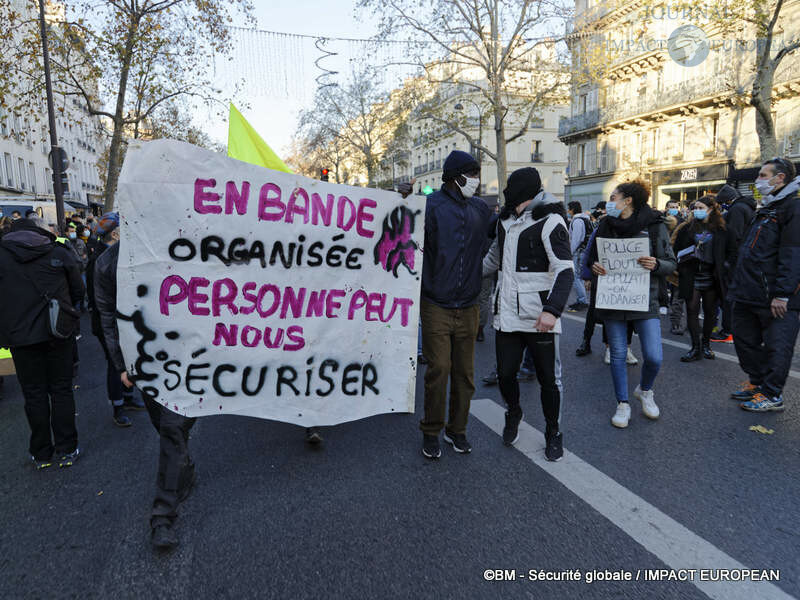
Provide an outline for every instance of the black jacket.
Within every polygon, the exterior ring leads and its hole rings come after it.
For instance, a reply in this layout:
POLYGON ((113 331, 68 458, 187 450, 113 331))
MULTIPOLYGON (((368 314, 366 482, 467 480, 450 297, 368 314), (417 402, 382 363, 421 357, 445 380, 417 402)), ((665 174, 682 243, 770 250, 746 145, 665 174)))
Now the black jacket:
POLYGON ((779 192, 773 202, 757 211, 739 249, 737 264, 729 290, 729 298, 737 302, 765 307, 769 306, 773 298, 789 298, 788 307, 793 310, 800 310, 800 213, 800 205, 797 195, 800 184, 796 179, 779 192))
POLYGON ((482 261, 488 238, 492 212, 482 199, 475 197, 465 199, 457 198, 444 188, 428 196, 426 205, 423 271, 421 285, 423 299, 444 308, 465 308, 476 304, 481 289, 482 261))
POLYGON ((54 241, 54 235, 38 230, 20 230, 5 234, 0 242, 0 347, 16 347, 32 345, 56 339, 50 334, 49 315, 45 294, 72 306, 83 298, 84 291, 79 264, 72 251, 54 241))
POLYGON ((94 266, 94 302, 99 316, 101 328, 101 339, 105 346, 114 369, 121 373, 127 371, 119 342, 119 336, 116 315, 117 293, 117 281, 116 277, 120 243, 116 243, 103 252, 96 260, 94 266))
MULTIPOLYGON (((657 259, 656 269, 650 273, 649 300, 649 308, 648 312, 640 311, 615 310, 607 309, 594 309, 598 320, 608 319, 629 321, 655 318, 659 318, 659 307, 665 300, 665 278, 677 268, 677 262, 673 253, 668 232, 663 222, 663 218, 647 206, 642 209, 646 218, 639 219, 644 226, 634 237, 647 236, 650 241, 650 249, 653 257, 657 259)), ((598 261, 597 238, 616 238, 620 237, 610 225, 608 218, 604 218, 600 223, 597 229, 597 233, 587 248, 586 264, 590 266, 598 261)), ((597 276, 593 275, 592 283, 594 289, 597 285, 597 276)))
MULTIPOLYGON (((713 275, 717 293, 724 297, 727 289, 726 285, 728 273, 733 266, 736 254, 736 248, 731 234, 723 229, 712 233, 712 251, 714 263, 713 275)), ((689 259, 678 263, 679 283, 679 298, 689 301, 692 297, 694 290, 694 279, 698 264, 697 259, 689 259)), ((676 229, 673 249, 676 256, 682 250, 695 245, 694 235, 690 222, 685 222, 676 229)))
POLYGON ((746 196, 739 196, 730 207, 726 215, 726 221, 727 229, 732 236, 734 245, 738 248, 755 214, 756 210, 756 203, 753 197, 746 196))

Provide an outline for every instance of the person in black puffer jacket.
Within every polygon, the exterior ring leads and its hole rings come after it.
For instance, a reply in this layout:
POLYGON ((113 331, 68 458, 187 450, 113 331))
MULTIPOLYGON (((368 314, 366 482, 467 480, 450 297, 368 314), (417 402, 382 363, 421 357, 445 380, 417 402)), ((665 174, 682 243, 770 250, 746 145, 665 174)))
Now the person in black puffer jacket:
POLYGON ((740 407, 752 412, 780 411, 784 408, 782 392, 788 376, 800 325, 800 205, 797 194, 800 187, 794 165, 783 157, 764 162, 755 185, 762 196, 762 206, 757 212, 743 239, 729 293, 733 304, 733 329, 734 343, 741 367, 750 378, 730 397, 741 401, 740 407))
MULTIPOLYGON (((734 254, 730 261, 730 267, 725 284, 729 286, 733 269, 736 265, 738 249, 756 211, 756 200, 751 196, 744 196, 736 189, 729 185, 725 185, 717 192, 716 199, 721 205, 726 204, 730 207, 725 214, 726 227, 734 248, 734 254)), ((712 334, 711 341, 732 343, 732 303, 726 295, 722 302, 722 319, 720 332, 712 334)))
POLYGON ((713 196, 703 196, 692 205, 692 219, 678 226, 675 231, 673 249, 678 259, 679 285, 679 297, 687 303, 687 323, 691 336, 692 346, 689 352, 680 358, 685 362, 715 358, 710 346, 711 335, 720 301, 726 296, 727 274, 735 253, 735 247, 723 220, 719 205, 713 196), (699 319, 701 303, 705 317, 702 329, 702 343, 699 319))
POLYGON ((58 462, 59 466, 71 466, 80 455, 75 419, 75 407, 72 386, 74 332, 77 328, 77 312, 72 308, 85 294, 77 260, 71 251, 55 241, 55 237, 40 218, 17 219, 0 242, 0 281, 4 289, 0 297, 0 347, 10 348, 25 401, 25 410, 31 430, 29 451, 35 467, 41 469, 58 462), (48 298, 57 299, 62 311, 74 313, 73 335, 63 338, 51 334, 48 298))
POLYGON ((613 426, 623 428, 628 426, 631 411, 628 399, 628 388, 626 367, 627 343, 626 339, 628 322, 632 322, 639 336, 643 354, 643 364, 640 383, 633 394, 641 401, 644 415, 651 419, 657 419, 661 413, 654 400, 653 386, 661 365, 663 355, 659 314, 664 279, 676 269, 677 265, 662 216, 648 206, 649 189, 642 181, 634 181, 621 184, 615 189, 606 205, 607 217, 601 221, 596 238, 587 250, 593 274, 600 278, 608 274, 598 259, 598 245, 603 238, 628 238, 647 237, 649 241, 650 255, 639 257, 636 262, 649 272, 649 305, 647 311, 596 309, 597 318, 604 321, 610 348, 611 370, 617 402, 617 409, 612 421, 613 426))

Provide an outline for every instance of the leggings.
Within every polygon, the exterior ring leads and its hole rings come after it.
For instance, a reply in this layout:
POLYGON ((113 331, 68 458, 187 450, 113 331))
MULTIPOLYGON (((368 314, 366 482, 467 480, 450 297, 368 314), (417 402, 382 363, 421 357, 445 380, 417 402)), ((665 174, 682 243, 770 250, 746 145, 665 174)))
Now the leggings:
POLYGON ((708 341, 712 333, 715 324, 719 302, 718 294, 714 287, 702 291, 695 289, 690 300, 687 303, 687 325, 694 345, 699 345, 701 332, 699 321, 700 308, 702 303, 704 315, 704 320, 702 328, 702 337, 704 342, 708 341))

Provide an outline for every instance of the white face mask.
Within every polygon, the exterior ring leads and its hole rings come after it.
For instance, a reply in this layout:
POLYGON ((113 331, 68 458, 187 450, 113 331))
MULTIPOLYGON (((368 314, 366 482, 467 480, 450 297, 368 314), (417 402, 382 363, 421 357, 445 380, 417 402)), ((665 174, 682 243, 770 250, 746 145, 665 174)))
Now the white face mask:
POLYGON ((466 182, 463 186, 459 184, 456 179, 456 184, 459 188, 464 198, 469 198, 473 196, 478 188, 480 182, 480 178, 472 178, 464 176, 466 181, 466 182))
POLYGON ((770 179, 757 179, 755 183, 755 187, 763 197, 767 196, 773 191, 774 187, 769 183, 770 179))

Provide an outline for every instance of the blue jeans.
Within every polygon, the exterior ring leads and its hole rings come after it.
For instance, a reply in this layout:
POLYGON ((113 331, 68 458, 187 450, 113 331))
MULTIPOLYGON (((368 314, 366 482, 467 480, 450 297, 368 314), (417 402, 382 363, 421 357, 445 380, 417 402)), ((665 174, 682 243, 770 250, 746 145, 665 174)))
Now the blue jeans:
POLYGON ((588 303, 583 280, 580 277, 581 261, 583 252, 577 252, 573 259, 575 277, 574 280, 573 285, 576 295, 576 302, 586 304, 588 303))
MULTIPOLYGON (((651 390, 662 363, 663 353, 661 339, 660 320, 655 318, 631 321, 640 340, 643 357, 640 386, 643 391, 651 390)), ((606 319, 604 323, 610 349, 611 371, 617 402, 628 402, 627 366, 626 362, 628 343, 627 337, 628 325, 627 321, 606 319)))

